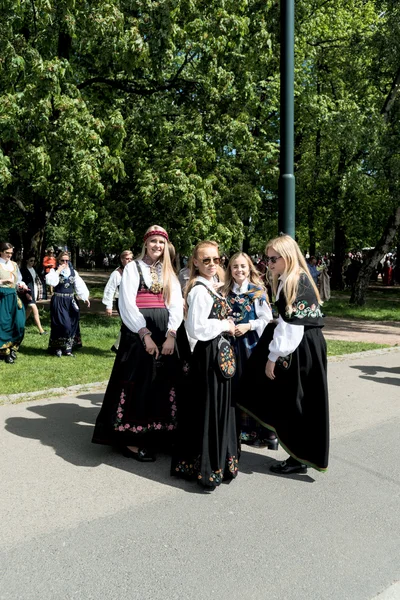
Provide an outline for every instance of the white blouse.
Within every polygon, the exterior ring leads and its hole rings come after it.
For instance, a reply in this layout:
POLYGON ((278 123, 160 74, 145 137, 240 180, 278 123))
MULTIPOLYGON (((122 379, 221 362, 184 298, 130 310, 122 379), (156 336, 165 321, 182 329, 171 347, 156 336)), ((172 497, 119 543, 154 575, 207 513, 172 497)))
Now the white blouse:
MULTIPOLYGON (((212 308, 213 302, 212 298, 203 285, 199 285, 192 288, 187 297, 188 309, 188 314, 185 325, 188 335, 193 339, 197 341, 207 341, 213 339, 222 333, 229 331, 229 319, 220 320, 215 318, 211 319, 208 318, 212 308)), ((217 296, 223 298, 214 290, 214 283, 200 276, 195 281, 203 283, 217 296)))
MULTIPOLYGON (((80 298, 85 302, 89 299, 89 291, 86 285, 75 269, 75 275, 74 290, 76 294, 80 298)), ((59 283, 59 274, 55 269, 51 269, 46 276, 46 284, 50 286, 56 287, 59 283)), ((70 267, 68 267, 62 271, 63 276, 68 277, 71 273, 70 267)))
POLYGON ((113 305, 113 301, 115 297, 118 297, 118 286, 120 285, 122 276, 117 268, 111 275, 104 289, 102 302, 106 307, 106 308, 111 310, 113 305))
MULTIPOLYGON (((146 327, 146 322, 144 317, 136 305, 136 297, 139 285, 140 279, 139 273, 135 261, 132 261, 125 266, 123 273, 119 290, 119 310, 122 321, 133 333, 138 333, 140 329, 146 327)), ((183 318, 183 301, 180 284, 176 276, 171 277, 171 294, 170 301, 166 307, 169 313, 168 326, 168 330, 176 331, 182 322, 183 318)), ((142 271, 145 284, 150 288, 152 284, 150 272, 150 266, 141 260, 138 260, 142 271)))
MULTIPOLYGON (((273 320, 272 312, 269 303, 265 301, 261 303, 259 300, 255 300, 254 305, 257 319, 248 321, 251 330, 255 330, 260 338, 266 326, 269 322, 273 320)), ((232 290, 234 294, 240 295, 246 293, 250 282, 246 279, 241 286, 234 282, 232 290)))
MULTIPOLYGON (((279 315, 273 338, 269 346, 269 350, 270 352, 268 358, 270 361, 275 362, 280 357, 286 356, 294 351, 299 346, 304 334, 304 326, 290 324, 284 321, 280 315, 279 315)), ((285 280, 281 277, 279 286, 277 291, 276 300, 278 300, 285 280)))

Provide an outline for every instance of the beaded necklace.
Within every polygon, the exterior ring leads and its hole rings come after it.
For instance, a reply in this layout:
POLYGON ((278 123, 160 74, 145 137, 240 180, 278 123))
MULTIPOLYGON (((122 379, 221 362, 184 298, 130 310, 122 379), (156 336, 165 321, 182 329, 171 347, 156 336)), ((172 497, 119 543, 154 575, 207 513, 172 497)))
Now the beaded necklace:
POLYGON ((157 294, 161 293, 163 289, 162 266, 161 261, 157 261, 152 263, 150 258, 146 254, 142 260, 146 264, 150 267, 150 275, 152 283, 149 289, 152 293, 157 294))

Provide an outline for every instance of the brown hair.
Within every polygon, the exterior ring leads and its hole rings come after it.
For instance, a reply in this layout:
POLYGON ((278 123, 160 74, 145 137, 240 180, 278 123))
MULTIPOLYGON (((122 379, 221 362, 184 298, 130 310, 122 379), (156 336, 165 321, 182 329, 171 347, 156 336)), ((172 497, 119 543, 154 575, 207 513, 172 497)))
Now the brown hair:
POLYGON ((0 252, 4 252, 6 250, 10 249, 14 249, 14 246, 11 244, 7 242, 4 242, 0 243, 0 252))
POLYGON ((236 260, 241 256, 243 256, 248 264, 249 268, 249 281, 253 284, 257 286, 262 288, 268 299, 268 295, 259 273, 255 267, 250 257, 246 253, 242 252, 236 252, 230 259, 226 270, 225 281, 225 285, 221 288, 221 292, 225 297, 233 287, 234 281, 235 281, 232 275, 231 267, 235 260, 236 260))

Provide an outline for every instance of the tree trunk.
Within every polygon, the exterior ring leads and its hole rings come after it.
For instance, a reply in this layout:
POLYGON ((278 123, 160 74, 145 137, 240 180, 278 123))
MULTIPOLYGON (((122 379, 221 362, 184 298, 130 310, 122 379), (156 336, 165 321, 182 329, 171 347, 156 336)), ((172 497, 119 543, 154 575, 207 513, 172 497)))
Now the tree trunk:
POLYGON ((365 304, 365 297, 371 276, 377 266, 379 261, 385 256, 390 249, 397 232, 400 226, 400 204, 389 218, 383 234, 376 246, 370 257, 366 259, 361 268, 351 296, 350 303, 361 306, 365 304))

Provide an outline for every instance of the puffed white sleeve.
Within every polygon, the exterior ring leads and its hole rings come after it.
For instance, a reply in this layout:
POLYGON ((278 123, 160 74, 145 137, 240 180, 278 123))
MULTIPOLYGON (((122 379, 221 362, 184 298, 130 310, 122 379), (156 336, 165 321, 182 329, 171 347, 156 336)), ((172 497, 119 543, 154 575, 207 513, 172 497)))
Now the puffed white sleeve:
POLYGON ((106 307, 106 308, 111 310, 113 305, 114 296, 117 288, 120 283, 121 279, 121 275, 116 269, 111 275, 105 287, 103 294, 102 302, 106 307))
POLYGON ((293 325, 284 321, 279 314, 277 326, 274 331, 274 335, 269 347, 269 354, 268 359, 275 363, 279 356, 280 357, 286 356, 294 351, 299 345, 304 334, 304 326, 300 325, 293 325))
POLYGON ((256 331, 260 338, 266 326, 273 318, 271 309, 269 303, 264 301, 262 303, 258 300, 256 300, 255 308, 257 319, 253 320, 249 320, 250 325, 252 330, 256 331))
POLYGON ((183 311, 184 303, 182 295, 181 288, 179 281, 176 277, 172 277, 171 294, 170 301, 167 307, 169 313, 168 326, 168 330, 176 331, 182 323, 183 319, 183 311))
POLYGON ((85 283, 78 273, 79 272, 75 271, 75 280, 74 285, 75 293, 85 302, 89 299, 89 295, 90 295, 89 291, 85 283))
POLYGON ((191 290, 188 296, 188 315, 185 326, 190 337, 199 341, 207 341, 213 339, 222 333, 229 330, 229 320, 208 319, 213 303, 212 299, 203 285, 198 285, 191 290))
POLYGON ((119 310, 121 318, 126 327, 134 333, 138 333, 140 329, 145 328, 146 324, 145 318, 139 310, 136 304, 136 299, 140 278, 135 262, 130 262, 124 268, 119 290, 119 310))
POLYGON ((22 275, 19 268, 17 266, 17 282, 15 283, 19 284, 23 284, 25 285, 22 279, 22 275))
POLYGON ((46 275, 46 284, 54 287, 58 285, 59 281, 59 276, 55 269, 51 269, 46 275))

